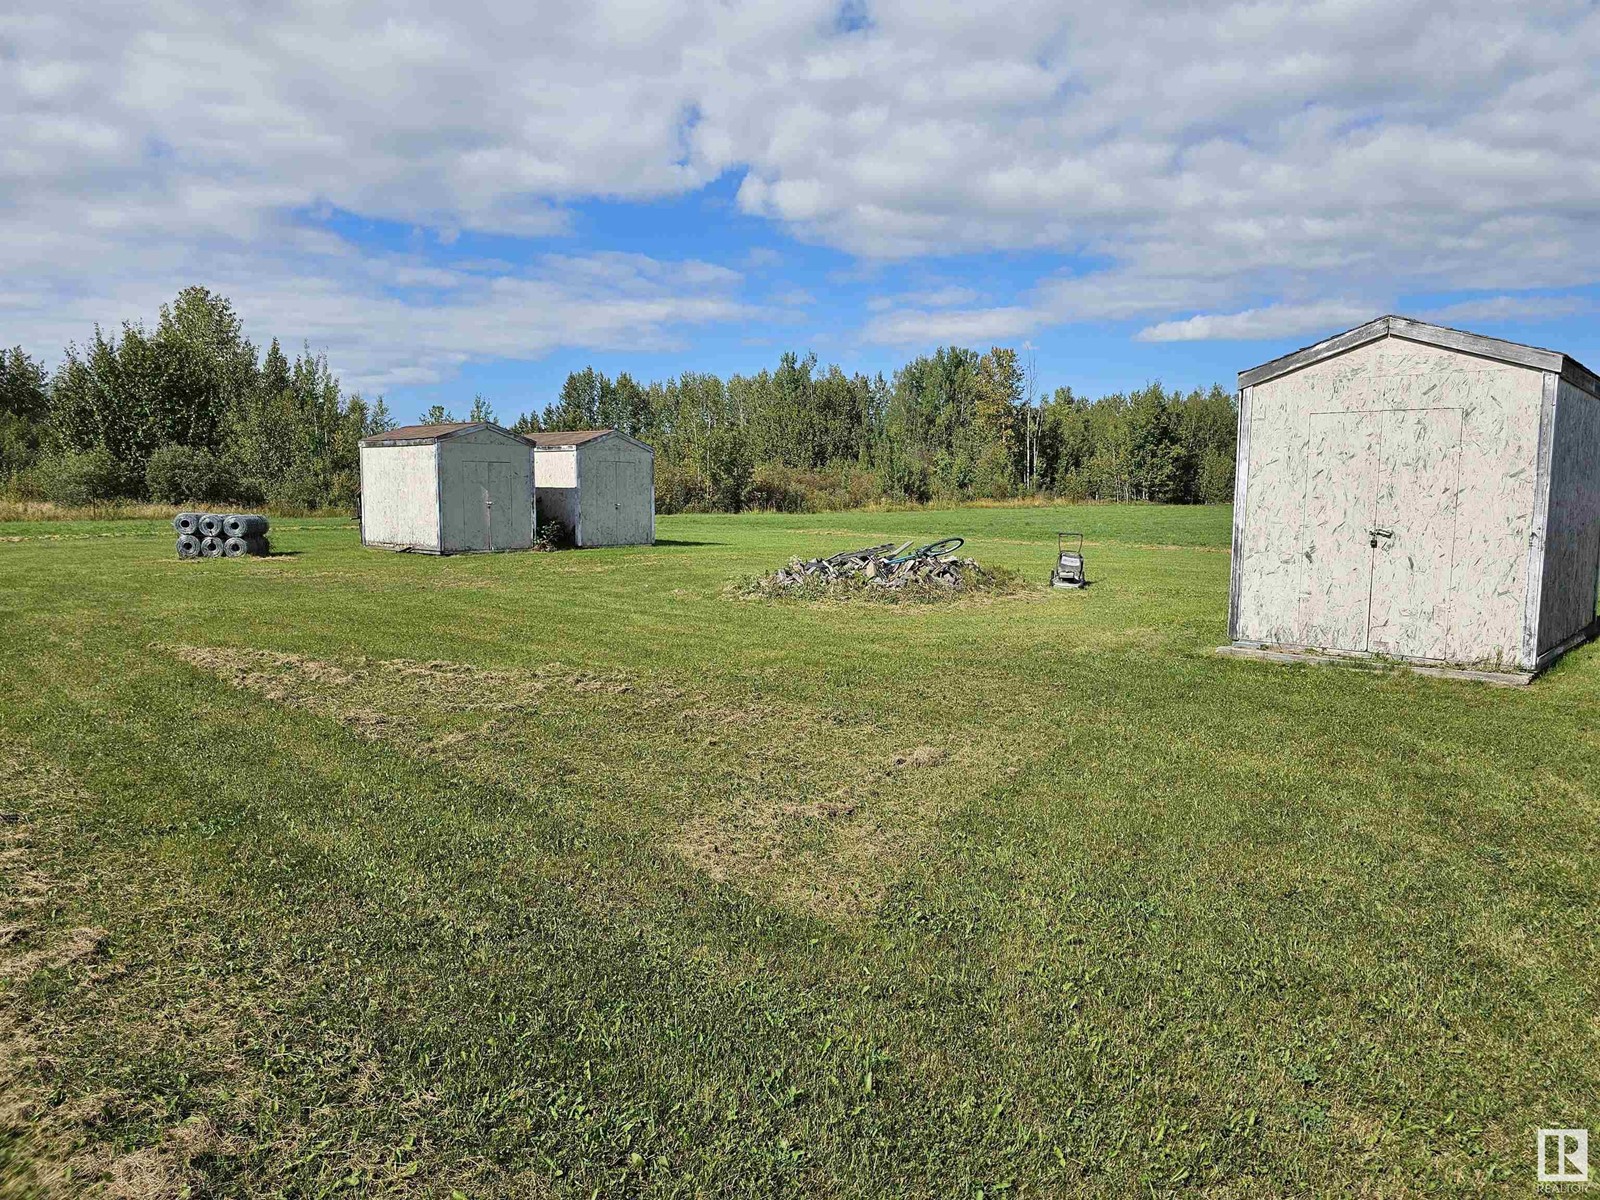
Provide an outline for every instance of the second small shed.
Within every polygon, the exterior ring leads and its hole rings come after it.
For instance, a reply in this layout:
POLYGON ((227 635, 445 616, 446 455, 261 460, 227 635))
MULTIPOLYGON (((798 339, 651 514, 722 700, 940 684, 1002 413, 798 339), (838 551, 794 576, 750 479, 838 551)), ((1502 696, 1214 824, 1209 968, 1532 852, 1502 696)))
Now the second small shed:
POLYGON ((536 518, 540 531, 552 522, 561 522, 576 546, 585 547, 654 543, 655 534, 653 449, 646 444, 616 430, 584 430, 526 434, 533 447, 536 518))

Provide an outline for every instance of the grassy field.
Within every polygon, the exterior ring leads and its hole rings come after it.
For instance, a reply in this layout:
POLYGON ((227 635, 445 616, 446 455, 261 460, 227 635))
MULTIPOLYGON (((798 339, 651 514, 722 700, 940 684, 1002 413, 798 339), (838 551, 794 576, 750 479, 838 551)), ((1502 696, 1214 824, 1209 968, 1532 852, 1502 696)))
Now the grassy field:
POLYGON ((1535 1127, 1600 1125, 1600 1028, 1596 990, 1600 659, 1584 648, 1530 689, 1222 660, 1229 562, 1227 509, 1087 506, 904 513, 662 518, 657 547, 443 559, 362 551, 349 521, 283 520, 271 559, 180 563, 154 523, 13 523, 0 533, 0 1194, 148 1196, 1152 1196, 1468 1195, 1531 1192, 1535 1127), (1093 589, 930 605, 808 605, 735 599, 729 583, 789 558, 884 540, 963 533, 974 556, 1044 581, 1059 526, 1084 528, 1093 589))

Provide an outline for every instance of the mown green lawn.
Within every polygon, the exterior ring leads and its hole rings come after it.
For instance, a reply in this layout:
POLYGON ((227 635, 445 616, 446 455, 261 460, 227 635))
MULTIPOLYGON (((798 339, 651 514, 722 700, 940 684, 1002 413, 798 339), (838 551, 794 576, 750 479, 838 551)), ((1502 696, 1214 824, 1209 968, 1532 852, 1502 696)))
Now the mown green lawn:
POLYGON ((1089 507, 661 519, 657 547, 443 559, 362 551, 349 521, 283 520, 271 559, 178 563, 167 534, 146 524, 0 528, 0 1065, 0 1194, 553 1196, 1470 1195, 1533 1190, 1535 1128, 1600 1125, 1600 1027, 1596 991, 1600 659, 1584 648, 1528 689, 1224 660, 1230 514, 1225 508, 1089 507), (791 556, 952 532, 983 562, 1022 570, 1040 587, 1023 595, 938 605, 803 605, 734 599, 728 584, 791 556), (1042 587, 1060 526, 1085 530, 1092 589, 1054 595, 1042 587))

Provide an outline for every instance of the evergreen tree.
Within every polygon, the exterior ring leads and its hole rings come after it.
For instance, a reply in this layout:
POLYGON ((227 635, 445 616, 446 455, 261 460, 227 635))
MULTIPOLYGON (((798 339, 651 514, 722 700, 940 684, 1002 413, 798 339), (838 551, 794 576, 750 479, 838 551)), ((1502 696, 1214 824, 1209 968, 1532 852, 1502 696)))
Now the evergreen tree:
POLYGON ((390 431, 397 427, 398 423, 392 416, 386 404, 384 397, 380 394, 372 403, 367 413, 362 436, 369 436, 390 431))
POLYGON ((603 376, 589 366, 582 371, 570 373, 563 385, 555 404, 546 408, 542 421, 544 429, 567 431, 596 428, 599 423, 599 411, 603 376))

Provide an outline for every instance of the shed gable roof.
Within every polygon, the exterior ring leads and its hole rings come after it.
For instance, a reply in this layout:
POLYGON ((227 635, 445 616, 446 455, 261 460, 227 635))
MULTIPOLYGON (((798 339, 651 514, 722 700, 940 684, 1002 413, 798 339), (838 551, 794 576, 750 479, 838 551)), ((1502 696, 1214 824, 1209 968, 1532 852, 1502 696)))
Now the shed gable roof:
POLYGON ((594 430, 559 431, 543 431, 523 435, 525 439, 540 448, 564 448, 579 445, 611 434, 617 431, 610 429, 596 429, 594 430))
POLYGON ((517 441, 519 436, 492 422, 478 421, 468 421, 404 426, 368 436, 361 441, 362 446, 395 446, 421 444, 441 441, 469 431, 487 430, 517 441))
POLYGON ((616 429, 598 429, 573 431, 544 431, 523 435, 524 439, 538 449, 567 449, 581 446, 609 437, 628 444, 653 456, 654 450, 649 444, 616 429))
POLYGON ((1388 315, 1239 373, 1238 385, 1241 389, 1263 383, 1386 337, 1394 337, 1501 362, 1557 373, 1591 394, 1600 395, 1600 380, 1579 362, 1566 354, 1427 323, 1396 315, 1388 315))

